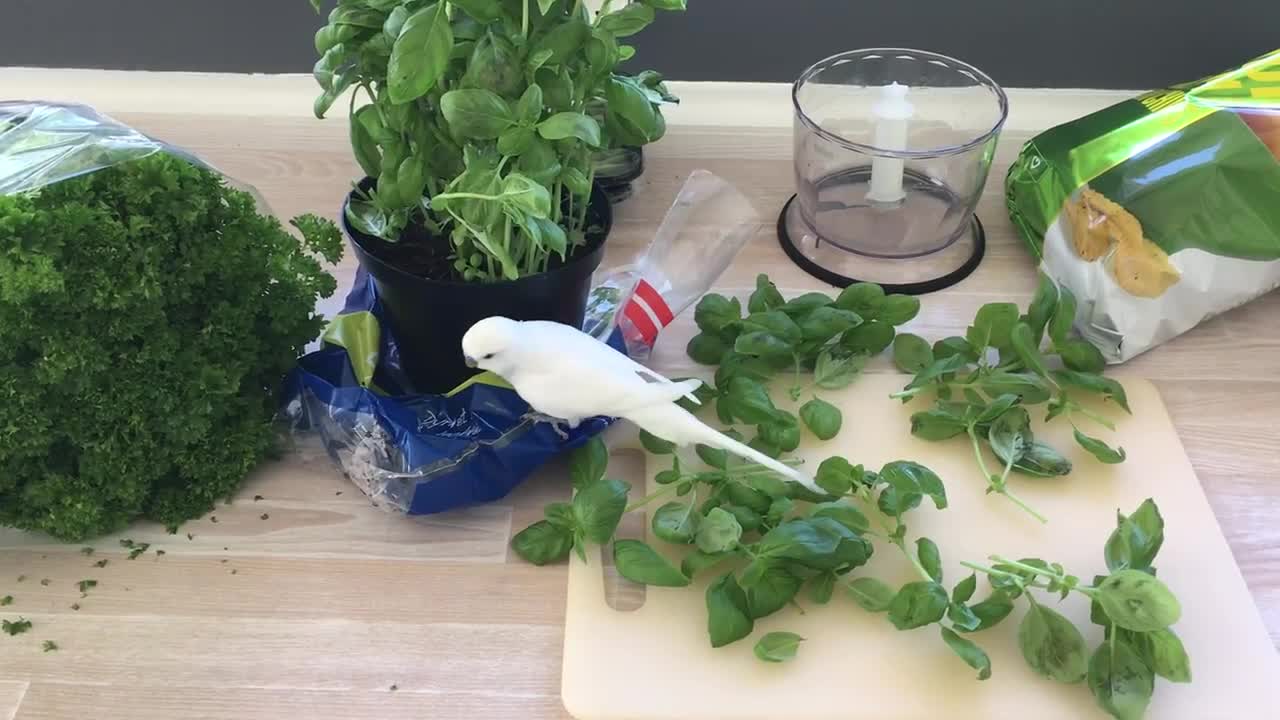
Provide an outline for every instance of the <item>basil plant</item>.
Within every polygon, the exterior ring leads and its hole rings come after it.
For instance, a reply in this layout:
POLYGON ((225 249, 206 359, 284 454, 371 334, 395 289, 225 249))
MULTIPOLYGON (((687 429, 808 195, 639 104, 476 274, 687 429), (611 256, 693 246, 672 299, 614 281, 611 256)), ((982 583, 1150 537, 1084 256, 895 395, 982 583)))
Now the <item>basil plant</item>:
MULTIPOLYGON (((619 74, 618 67, 636 52, 622 41, 653 22, 657 10, 685 10, 685 0, 646 0, 594 13, 575 0, 340 0, 314 39, 320 58, 313 71, 322 91, 314 105, 320 118, 351 89, 350 138, 356 161, 377 186, 358 190, 348 207, 348 218, 355 229, 391 242, 423 242, 445 237, 451 245, 454 279, 478 281, 510 280, 547 270, 554 257, 564 262, 586 241, 587 210, 594 178, 593 156, 600 150, 649 144, 666 132, 659 105, 673 101, 657 73, 619 74), (428 232, 406 232, 417 226, 428 232)), ((320 13, 322 0, 310 0, 320 13)))

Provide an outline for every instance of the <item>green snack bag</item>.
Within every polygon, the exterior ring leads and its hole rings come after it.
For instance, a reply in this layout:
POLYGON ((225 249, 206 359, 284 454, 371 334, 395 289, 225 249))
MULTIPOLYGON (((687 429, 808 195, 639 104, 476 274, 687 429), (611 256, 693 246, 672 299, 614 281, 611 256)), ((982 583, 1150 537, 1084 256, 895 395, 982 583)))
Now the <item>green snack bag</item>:
POLYGON ((1278 50, 1220 75, 1151 92, 1044 132, 1025 144, 1006 178, 1007 205, 1015 227, 1040 260, 1041 270, 1059 284, 1071 290, 1079 301, 1075 327, 1113 363, 1123 362, 1184 332, 1207 319, 1280 287, 1280 54, 1278 50))

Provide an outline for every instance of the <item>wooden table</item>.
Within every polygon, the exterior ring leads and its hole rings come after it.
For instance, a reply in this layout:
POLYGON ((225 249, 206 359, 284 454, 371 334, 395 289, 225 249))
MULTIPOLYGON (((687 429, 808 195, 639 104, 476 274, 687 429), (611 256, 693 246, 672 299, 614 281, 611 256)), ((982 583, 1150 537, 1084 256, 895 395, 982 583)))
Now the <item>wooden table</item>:
MULTIPOLYGON (((150 525, 94 542, 94 555, 11 531, 0 531, 0 594, 16 597, 0 616, 24 616, 36 623, 32 633, 0 639, 0 720, 119 720, 333 718, 536 718, 564 716, 558 693, 566 569, 525 566, 508 551, 509 536, 539 517, 543 504, 569 496, 563 473, 551 467, 500 503, 439 516, 409 519, 375 510, 333 467, 314 442, 304 442, 287 459, 257 472, 231 502, 172 536, 150 525), (150 552, 128 561, 119 539, 153 543, 150 552), (83 598, 75 584, 85 578, 99 581, 83 598), (43 640, 56 640, 59 651, 42 653, 43 640)), ((1274 639, 1280 639, 1280 451, 1280 294, 1274 294, 1215 320, 1127 365, 1120 372, 1155 378, 1274 639)), ((647 243, 685 177, 695 168, 707 168, 741 187, 765 215, 760 232, 719 284, 732 290, 748 287, 757 272, 767 271, 787 291, 826 289, 787 261, 774 238, 771 221, 793 188, 789 129, 676 121, 668 137, 648 152, 649 167, 633 198, 620 207, 604 267, 626 261, 647 243)), ((150 106, 105 107, 127 123, 199 153, 233 176, 256 185, 282 217, 308 211, 334 214, 355 170, 341 121, 320 122, 295 114, 226 110, 206 115, 160 96, 150 106)), ((980 304, 999 299, 1026 301, 1035 287, 1033 261, 1013 233, 1003 207, 1002 180, 1008 164, 1029 130, 1007 130, 980 211, 991 245, 979 272, 958 287, 927 298, 913 330, 934 337, 960 330, 980 304)), ((692 320, 684 317, 659 347, 657 361, 678 373, 692 320)), ((1013 107, 1027 113, 1053 94, 1022 94, 1013 107)), ((1059 105, 1057 121, 1094 109, 1094 102, 1059 105)), ((355 261, 349 257, 337 270, 349 284, 355 261)))

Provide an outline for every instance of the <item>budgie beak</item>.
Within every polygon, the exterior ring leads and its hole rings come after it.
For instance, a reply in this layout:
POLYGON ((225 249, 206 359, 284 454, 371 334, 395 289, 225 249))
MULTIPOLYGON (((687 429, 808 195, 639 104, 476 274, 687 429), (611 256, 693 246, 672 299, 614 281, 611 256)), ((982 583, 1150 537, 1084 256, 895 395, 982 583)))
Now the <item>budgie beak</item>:
POLYGON ((471 356, 468 355, 464 357, 465 364, 469 368, 476 368, 478 365, 477 361, 471 356))

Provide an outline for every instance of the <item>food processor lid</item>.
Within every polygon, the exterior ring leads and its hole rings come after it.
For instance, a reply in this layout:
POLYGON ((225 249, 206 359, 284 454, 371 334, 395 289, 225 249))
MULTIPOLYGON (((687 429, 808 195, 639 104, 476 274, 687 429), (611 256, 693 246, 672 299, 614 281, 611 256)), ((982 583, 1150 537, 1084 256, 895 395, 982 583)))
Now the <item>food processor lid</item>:
POLYGON ((875 257, 848 250, 815 234, 800 216, 798 199, 794 195, 785 205, 778 219, 777 234, 782 249, 797 266, 820 281, 841 288, 861 282, 880 284, 886 292, 913 295, 933 293, 955 285, 973 273, 982 261, 986 248, 985 230, 977 215, 973 215, 970 222, 950 244, 941 250, 912 257, 875 257))

